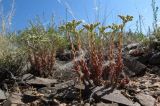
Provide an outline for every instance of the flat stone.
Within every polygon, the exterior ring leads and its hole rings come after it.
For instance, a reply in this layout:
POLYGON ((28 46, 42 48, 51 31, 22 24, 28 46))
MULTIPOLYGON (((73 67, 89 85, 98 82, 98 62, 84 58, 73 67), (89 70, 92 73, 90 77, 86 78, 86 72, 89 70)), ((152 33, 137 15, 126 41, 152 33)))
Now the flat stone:
POLYGON ((83 84, 79 85, 81 84, 77 84, 76 83, 75 88, 81 90, 85 90, 85 86, 83 84))
POLYGON ((139 101, 141 104, 141 105, 146 106, 155 106, 155 102, 156 102, 155 98, 152 97, 152 96, 141 93, 140 93, 136 95, 136 97, 139 101))
POLYGON ((60 89, 69 87, 75 85, 75 81, 71 80, 58 84, 56 84, 55 87, 60 88, 60 89))
POLYGON ((97 103, 96 106, 119 106, 117 103, 113 103, 111 104, 100 102, 101 103, 97 103))
POLYGON ((107 94, 107 91, 100 90, 94 94, 96 94, 96 96, 100 97, 102 101, 107 102, 108 102, 108 101, 117 103, 129 106, 139 106, 136 104, 132 102, 134 101, 132 101, 127 98, 122 94, 121 95, 121 91, 119 90, 115 90, 112 92, 108 92, 107 94))
POLYGON ((56 81, 58 80, 54 79, 42 78, 33 76, 32 74, 27 74, 23 76, 22 79, 25 83, 32 85, 39 86, 50 86, 58 82, 56 81))
POLYGON ((63 83, 57 84, 53 87, 45 87, 38 89, 39 92, 45 94, 56 94, 58 90, 62 90, 75 85, 75 82, 72 80, 68 80, 70 81, 67 81, 63 83))

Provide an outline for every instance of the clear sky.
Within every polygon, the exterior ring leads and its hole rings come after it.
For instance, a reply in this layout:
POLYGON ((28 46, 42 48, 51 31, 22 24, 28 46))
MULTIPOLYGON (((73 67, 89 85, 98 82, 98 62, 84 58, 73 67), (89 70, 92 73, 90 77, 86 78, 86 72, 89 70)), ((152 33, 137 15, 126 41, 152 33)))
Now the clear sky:
MULTIPOLYGON (((71 19, 83 20, 83 22, 87 23, 91 23, 97 21, 99 21, 105 24, 110 24, 114 22, 120 23, 119 22, 121 21, 117 17, 118 14, 125 15, 130 15, 134 16, 134 20, 128 24, 127 28, 132 28, 134 31, 136 28, 136 21, 138 20, 138 16, 141 15, 143 20, 142 25, 143 31, 146 31, 148 28, 148 26, 151 26, 153 20, 152 15, 151 0, 15 0, 15 13, 12 22, 12 27, 11 25, 12 30, 19 30, 24 28, 28 25, 28 21, 34 19, 37 14, 41 18, 43 23, 46 24, 48 23, 50 18, 51 18, 51 14, 55 16, 55 21, 58 25, 62 20, 66 20, 66 15, 68 21, 73 20, 71 19), (66 14, 66 7, 68 11, 66 14)), ((12 0, 3 0, 3 9, 6 14, 9 9, 12 0)), ((159 0, 158 0, 157 4, 160 8, 160 4, 159 0)))

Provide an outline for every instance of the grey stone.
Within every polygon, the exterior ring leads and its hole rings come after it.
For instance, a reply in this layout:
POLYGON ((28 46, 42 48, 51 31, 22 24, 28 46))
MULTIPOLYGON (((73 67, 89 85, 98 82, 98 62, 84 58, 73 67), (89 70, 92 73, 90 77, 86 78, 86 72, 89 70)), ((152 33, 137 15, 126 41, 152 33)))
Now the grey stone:
POLYGON ((134 101, 132 101, 127 98, 122 94, 121 95, 121 91, 119 90, 114 90, 113 92, 109 92, 101 90, 100 89, 97 93, 96 91, 96 96, 101 97, 101 100, 105 102, 108 102, 109 101, 121 104, 129 106, 139 106, 136 104, 132 102, 134 101))
POLYGON ((0 89, 0 101, 3 100, 5 100, 6 99, 5 92, 0 89))
POLYGON ((129 55, 134 56, 142 56, 144 53, 145 52, 141 49, 131 49, 133 50, 129 50, 129 55))
POLYGON ((45 87, 38 89, 39 92, 47 95, 50 94, 56 94, 58 90, 62 90, 67 89, 67 88, 75 85, 75 82, 72 80, 68 81, 67 81, 63 83, 57 84, 56 83, 55 87, 45 87))
POLYGON ((101 103, 97 103, 96 106, 119 106, 117 103, 113 103, 111 104, 100 102, 101 103))
POLYGON ((141 105, 146 106, 155 106, 155 102, 156 102, 155 98, 152 97, 152 96, 141 93, 140 93, 136 95, 136 97, 139 101, 141 104, 141 105))
POLYGON ((71 80, 65 82, 64 83, 56 84, 55 87, 59 88, 63 89, 61 88, 65 88, 75 85, 75 81, 71 80))
POLYGON ((51 86, 53 84, 57 83, 57 80, 55 79, 42 78, 33 76, 32 74, 25 74, 22 78, 22 80, 23 82, 31 85, 40 86, 51 86))
POLYGON ((134 75, 143 74, 144 74, 147 69, 147 66, 146 66, 138 61, 137 62, 136 58, 133 58, 129 56, 125 56, 124 58, 123 56, 123 61, 125 66, 131 71, 134 73, 136 74, 134 75))

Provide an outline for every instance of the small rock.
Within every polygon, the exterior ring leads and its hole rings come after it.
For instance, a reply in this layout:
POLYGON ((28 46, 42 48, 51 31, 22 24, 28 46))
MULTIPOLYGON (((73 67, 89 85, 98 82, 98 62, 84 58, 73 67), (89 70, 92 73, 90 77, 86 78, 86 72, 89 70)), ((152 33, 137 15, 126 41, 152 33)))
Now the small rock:
POLYGON ((149 63, 153 65, 160 65, 160 52, 159 52, 155 54, 149 59, 149 63))
POLYGON ((140 93, 136 95, 136 97, 140 103, 144 106, 155 106, 155 102, 156 102, 155 98, 152 97, 152 96, 141 93, 140 93))
POLYGON ((85 86, 83 84, 79 85, 81 84, 77 84, 76 83, 75 88, 81 90, 85 90, 85 86))
POLYGON ((151 73, 158 74, 160 75, 160 68, 158 66, 154 66, 151 70, 151 73))
POLYGON ((144 53, 144 51, 140 49, 133 49, 129 51, 129 55, 134 56, 142 56, 144 53))
POLYGON ((148 88, 144 85, 140 85, 139 88, 141 89, 145 89, 148 88))
POLYGON ((160 96, 160 89, 159 91, 156 91, 152 94, 157 97, 160 96))
POLYGON ((8 99, 4 102, 3 106, 19 106, 17 105, 23 106, 24 104, 22 100, 22 94, 20 93, 12 93, 8 99))
POLYGON ((4 91, 3 92, 0 88, 0 101, 2 101, 6 99, 6 97, 4 91))
POLYGON ((133 43, 128 45, 127 44, 127 48, 128 50, 135 49, 141 45, 140 43, 133 43))
POLYGON ((69 51, 65 51, 62 53, 63 52, 59 53, 61 52, 57 53, 56 58, 57 58, 61 61, 69 61, 73 59, 73 56, 71 52, 69 51))
POLYGON ((89 103, 85 103, 84 106, 90 106, 90 104, 89 103))
POLYGON ((160 82, 157 82, 153 84, 152 87, 155 87, 160 88, 160 82))
POLYGON ((73 88, 69 88, 65 89, 60 89, 58 90, 56 95, 53 96, 56 98, 60 98, 65 100, 72 101, 76 99, 78 99, 79 95, 79 93, 73 88))
POLYGON ((38 89, 39 92, 46 95, 46 96, 51 94, 55 94, 54 95, 59 91, 65 91, 66 89, 75 85, 75 82, 72 80, 70 80, 63 83, 57 84, 56 83, 55 87, 45 87, 38 89))
POLYGON ((23 97, 23 101, 26 103, 32 102, 38 99, 44 95, 42 94, 41 94, 36 91, 26 91, 25 93, 24 91, 23 97))

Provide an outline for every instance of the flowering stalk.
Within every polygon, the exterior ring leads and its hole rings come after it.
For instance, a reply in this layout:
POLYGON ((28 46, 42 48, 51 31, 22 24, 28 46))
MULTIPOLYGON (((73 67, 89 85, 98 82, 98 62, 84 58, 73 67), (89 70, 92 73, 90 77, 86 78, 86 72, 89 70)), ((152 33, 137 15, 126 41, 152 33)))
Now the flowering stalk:
POLYGON ((104 60, 103 58, 103 54, 102 50, 98 51, 97 47, 96 49, 97 44, 96 46, 96 41, 94 29, 100 24, 98 23, 94 23, 96 24, 84 25, 85 30, 86 29, 88 33, 88 38, 89 52, 90 62, 91 66, 89 67, 92 67, 90 71, 91 73, 91 78, 92 78, 95 85, 99 85, 101 82, 102 78, 102 74, 103 70, 102 65, 104 60))
POLYGON ((114 46, 114 39, 115 33, 117 33, 119 29, 119 26, 115 24, 111 24, 113 25, 108 27, 111 28, 113 30, 111 34, 110 43, 109 52, 109 56, 110 66, 109 67, 110 71, 109 74, 111 75, 109 75, 111 83, 113 84, 115 82, 116 78, 116 67, 114 53, 114 49, 115 51, 114 46))
POLYGON ((123 23, 120 25, 119 24, 120 31, 118 39, 119 42, 118 47, 118 58, 117 63, 118 61, 117 68, 117 78, 122 71, 123 67, 122 53, 123 38, 123 31, 125 26, 127 22, 132 21, 133 17, 134 16, 130 16, 126 15, 128 16, 123 16, 119 15, 119 16, 121 19, 123 23))

